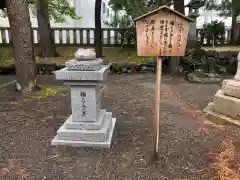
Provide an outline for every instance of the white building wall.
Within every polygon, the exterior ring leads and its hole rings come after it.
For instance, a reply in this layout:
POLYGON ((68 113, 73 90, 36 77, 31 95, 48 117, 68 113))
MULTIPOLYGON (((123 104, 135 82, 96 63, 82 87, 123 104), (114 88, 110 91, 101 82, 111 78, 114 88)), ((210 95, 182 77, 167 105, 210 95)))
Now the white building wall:
MULTIPOLYGON (((57 23, 53 21, 55 20, 51 20, 51 27, 56 28, 94 28, 95 26, 95 0, 69 0, 70 4, 71 5, 75 7, 76 7, 76 13, 77 15, 83 17, 79 20, 71 19, 70 17, 66 17, 66 22, 62 23, 57 23)), ((106 21, 110 21, 114 16, 114 11, 108 6, 109 0, 102 0, 102 11, 101 15, 102 23, 102 28, 110 28, 111 26, 105 24, 104 22, 106 21)), ((30 14, 32 27, 38 27, 36 13, 33 8, 30 7, 30 14)), ((9 27, 9 25, 8 18, 0 17, 0 27, 9 27)), ((93 43, 94 34, 93 31, 90 31, 90 42, 93 43)), ((59 41, 59 33, 57 30, 55 33, 55 37, 57 44, 59 41)), ((65 43, 66 37, 66 33, 67 32, 63 31, 63 43, 65 43)), ((37 34, 35 30, 34 35, 34 42, 37 42, 37 34)), ((86 44, 86 32, 83 32, 84 43, 85 42, 86 44)), ((73 36, 71 32, 70 33, 70 40, 73 41, 73 36)), ((108 34, 104 34, 104 38, 106 38, 108 34)), ((1 33, 0 35, 0 44, 1 42, 1 33)), ((114 35, 112 31, 111 36, 113 36, 114 35)), ((7 43, 9 40, 7 35, 7 37, 7 43)))
MULTIPOLYGON (((95 14, 94 16, 95 8, 95 0, 69 0, 69 1, 71 5, 76 7, 76 13, 77 15, 82 17, 82 19, 80 20, 75 20, 70 18, 66 18, 67 21, 63 23, 57 23, 52 20, 51 22, 51 26, 54 27, 67 27, 72 28, 76 27, 81 28, 94 28, 95 26, 95 14)), ((102 14, 101 13, 102 19, 102 28, 106 28, 110 26, 104 24, 104 21, 110 20, 111 17, 113 17, 114 13, 112 9, 108 6, 109 0, 102 0, 102 14), (105 4, 105 11, 103 8, 103 4, 105 4), (105 13, 103 13, 104 10, 105 13), (110 11, 109 12, 109 13, 106 12, 110 11)), ((37 27, 37 20, 35 12, 30 8, 30 15, 31 19, 32 27, 37 27)), ((0 27, 9 27, 9 25, 8 18, 0 17, 0 27)))
MULTIPOLYGON (((74 4, 76 8, 76 13, 77 15, 82 17, 82 19, 80 20, 74 20, 75 22, 75 27, 94 28, 95 26, 95 0, 74 0, 74 4)), ((108 6, 109 0, 102 0, 102 12, 101 16, 102 22, 102 28, 107 28, 110 27, 103 22, 110 20, 110 17, 112 17, 114 13, 112 9, 108 6)))

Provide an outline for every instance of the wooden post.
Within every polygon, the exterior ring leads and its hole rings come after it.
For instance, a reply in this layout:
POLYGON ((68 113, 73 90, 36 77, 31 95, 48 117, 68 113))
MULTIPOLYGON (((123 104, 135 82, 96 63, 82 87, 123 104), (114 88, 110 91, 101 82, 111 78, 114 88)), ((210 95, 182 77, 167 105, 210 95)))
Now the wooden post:
POLYGON ((156 79, 156 94, 155 105, 155 109, 154 126, 154 158, 157 158, 158 156, 158 152, 159 136, 159 126, 160 110, 160 96, 161 82, 162 66, 162 59, 161 57, 157 57, 157 62, 156 79))
POLYGON ((189 27, 189 23, 193 21, 193 20, 176 11, 173 10, 166 6, 162 6, 157 9, 147 13, 133 20, 136 22, 137 44, 137 52, 138 56, 157 56, 156 84, 156 98, 155 102, 154 125, 154 159, 157 159, 159 150, 158 148, 159 140, 159 128, 160 106, 160 88, 161 84, 162 64, 162 57, 167 56, 184 56, 187 40, 189 27))

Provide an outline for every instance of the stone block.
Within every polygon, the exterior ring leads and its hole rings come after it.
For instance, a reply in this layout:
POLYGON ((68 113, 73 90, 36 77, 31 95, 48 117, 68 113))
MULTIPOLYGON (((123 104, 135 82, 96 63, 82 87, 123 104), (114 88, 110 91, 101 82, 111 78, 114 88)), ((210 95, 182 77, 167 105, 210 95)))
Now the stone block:
POLYGON ((98 116, 101 105, 101 99, 102 95, 101 86, 99 85, 95 86, 72 86, 71 89, 71 101, 72 115, 73 121, 92 122, 96 121, 98 116))
POLYGON ((222 84, 222 88, 224 95, 230 96, 238 98, 240 98, 240 81, 232 80, 224 80, 222 84))
POLYGON ((240 120, 238 120, 231 118, 219 113, 214 112, 214 103, 210 102, 212 103, 209 103, 207 107, 204 110, 204 112, 209 121, 210 121, 216 124, 223 125, 227 125, 232 124, 240 127, 240 120))
POLYGON ((57 132, 58 138, 62 140, 66 140, 81 141, 98 141, 96 142, 106 141, 108 136, 108 133, 110 129, 112 126, 112 113, 107 112, 103 123, 101 129, 95 130, 84 130, 70 129, 66 129, 65 125, 63 124, 59 129, 57 132))
POLYGON ((235 75, 234 79, 238 81, 240 81, 240 52, 237 57, 238 62, 236 75, 235 75))
POLYGON ((69 70, 79 70, 84 71, 86 70, 91 71, 95 71, 100 69, 102 64, 103 64, 103 60, 99 58, 97 59, 87 60, 87 59, 79 61, 75 59, 67 61, 66 63, 65 61, 65 65, 68 69, 69 70))
POLYGON ((85 147, 102 148, 110 148, 113 135, 114 129, 115 129, 116 119, 114 118, 112 118, 111 128, 109 130, 108 136, 106 140, 107 141, 85 141, 65 140, 59 139, 58 135, 54 137, 54 138, 51 143, 51 145, 55 146, 59 146, 61 145, 65 146, 78 147, 85 147))
POLYGON ((65 128, 68 129, 85 130, 96 130, 101 128, 104 120, 106 116, 106 110, 101 109, 99 112, 99 115, 96 121, 94 122, 79 122, 73 121, 72 116, 72 115, 68 118, 64 124, 65 128))
POLYGON ((109 73, 110 65, 102 65, 100 69, 97 71, 83 71, 77 70, 73 71, 73 70, 71 71, 66 68, 60 69, 62 70, 55 71, 55 75, 57 80, 74 81, 105 81, 108 73, 109 73))
POLYGON ((85 81, 87 82, 83 81, 64 81, 64 85, 72 87, 70 86, 96 86, 100 84, 99 81, 85 81))
POLYGON ((224 95, 223 91, 221 90, 220 90, 216 93, 214 103, 214 112, 219 113, 234 119, 240 119, 240 99, 237 98, 224 95))

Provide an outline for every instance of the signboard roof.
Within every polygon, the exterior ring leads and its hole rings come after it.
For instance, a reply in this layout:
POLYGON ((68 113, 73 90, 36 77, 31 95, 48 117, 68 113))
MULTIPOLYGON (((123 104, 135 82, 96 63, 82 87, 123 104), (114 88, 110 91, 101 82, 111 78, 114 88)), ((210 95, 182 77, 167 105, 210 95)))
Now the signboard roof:
POLYGON ((172 9, 167 6, 160 6, 160 7, 143 15, 138 17, 133 20, 136 21, 137 21, 141 19, 149 16, 163 10, 167 10, 172 12, 186 20, 190 22, 192 22, 194 21, 190 18, 184 15, 179 12, 172 9))

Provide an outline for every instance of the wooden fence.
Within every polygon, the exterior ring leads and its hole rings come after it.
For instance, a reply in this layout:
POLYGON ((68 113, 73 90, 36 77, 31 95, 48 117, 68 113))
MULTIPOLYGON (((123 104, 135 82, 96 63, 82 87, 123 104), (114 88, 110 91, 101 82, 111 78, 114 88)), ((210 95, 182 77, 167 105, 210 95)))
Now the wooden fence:
MULTIPOLYGON (((91 47, 94 46, 94 28, 52 28, 56 45, 62 45, 73 46, 71 45, 91 47)), ((126 32, 130 33, 135 34, 135 30, 133 29, 128 29, 108 28, 104 28, 106 29, 102 29, 103 45, 105 47, 119 47, 123 45, 121 44, 127 44, 127 45, 132 47, 134 46, 134 42, 129 39, 126 42, 126 32)), ((11 43, 11 37, 9 32, 9 28, 6 28, 0 27, 0 45, 10 45, 11 43)), ((225 45, 229 44, 230 36, 230 29, 227 29, 225 33, 226 34, 222 34, 219 41, 215 42, 215 45, 225 45)), ((200 31, 202 29, 197 29, 196 33, 199 41, 201 41, 203 45, 212 45, 213 41, 209 38, 205 37, 202 37, 200 31)), ((33 27, 34 41, 35 44, 39 44, 39 36, 38 29, 33 27)))
MULTIPOLYGON (((89 47, 94 46, 94 33, 95 29, 93 28, 52 28, 52 31, 54 36, 55 44, 57 45, 76 46, 78 45, 85 46, 89 47)), ((114 28, 108 29, 110 28, 103 28, 102 31, 103 42, 103 46, 108 47, 118 47, 123 45, 121 44, 127 44, 133 47, 134 43, 130 41, 126 42, 124 36, 126 35, 126 31, 132 33, 136 30, 132 29, 124 29, 114 28)), ((11 43, 11 38, 9 28, 4 28, 0 27, 0 45, 10 45, 11 43)), ((37 28, 33 28, 34 42, 34 44, 39 44, 39 33, 37 28)))

